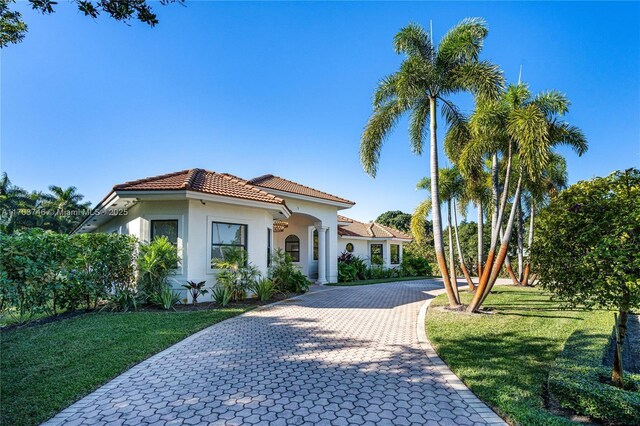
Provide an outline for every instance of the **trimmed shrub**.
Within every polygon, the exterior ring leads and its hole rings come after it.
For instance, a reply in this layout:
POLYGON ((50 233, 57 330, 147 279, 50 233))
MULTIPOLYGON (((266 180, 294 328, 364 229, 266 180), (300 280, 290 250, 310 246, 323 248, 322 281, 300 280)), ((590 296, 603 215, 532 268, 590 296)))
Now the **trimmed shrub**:
POLYGON ((0 234, 0 307, 4 313, 15 317, 18 322, 24 322, 36 314, 56 314, 60 309, 70 310, 82 307, 94 308, 116 290, 131 287, 134 281, 135 238, 130 236, 98 233, 92 234, 69 235, 35 229, 10 235, 0 234))
MULTIPOLYGON (((580 414, 610 423, 627 424, 637 424, 640 420, 640 393, 636 391, 624 390, 608 384, 610 380, 610 369, 602 365, 603 354, 608 342, 608 336, 602 334, 586 335, 580 332, 575 332, 567 341, 563 351, 556 360, 556 364, 549 374, 549 391, 558 401, 562 407, 570 409, 580 414)), ((640 375, 627 373, 627 386, 637 388, 640 383, 640 375)))

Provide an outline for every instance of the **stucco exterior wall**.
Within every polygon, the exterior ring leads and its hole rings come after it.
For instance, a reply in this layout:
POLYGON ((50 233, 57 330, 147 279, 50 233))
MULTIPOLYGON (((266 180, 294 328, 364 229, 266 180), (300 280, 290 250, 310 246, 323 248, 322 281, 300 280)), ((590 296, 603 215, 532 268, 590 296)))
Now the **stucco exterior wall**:
POLYGON ((353 254, 366 260, 368 266, 371 266, 370 257, 370 244, 383 244, 383 258, 384 262, 383 266, 386 268, 395 268, 401 265, 399 264, 391 264, 391 245, 395 244, 399 245, 400 262, 402 261, 403 249, 403 241, 383 240, 368 240, 341 236, 338 239, 339 254, 346 250, 346 245, 349 243, 353 244, 354 248, 353 254))
MULTIPOLYGON (((177 273, 169 278, 172 287, 187 298, 187 291, 181 287, 187 280, 205 281, 210 289, 216 283, 216 272, 211 266, 211 222, 222 222, 247 225, 247 245, 249 261, 255 265, 264 276, 268 273, 267 260, 268 234, 267 229, 273 229, 273 213, 263 208, 187 199, 173 201, 141 200, 131 207, 126 215, 116 216, 97 229, 98 232, 114 232, 136 236, 141 241, 148 242, 150 238, 150 220, 173 219, 178 221, 178 251, 182 261, 177 273)), ((295 234, 300 238, 300 260, 298 264, 304 274, 315 280, 318 275, 318 261, 313 259, 313 232, 317 226, 326 227, 326 278, 328 282, 337 282, 337 258, 338 254, 337 217, 338 208, 330 205, 283 197, 293 214, 288 220, 289 226, 282 232, 272 234, 271 249, 284 248, 284 240, 288 235, 295 234)), ((202 299, 207 300, 210 295, 202 299)))

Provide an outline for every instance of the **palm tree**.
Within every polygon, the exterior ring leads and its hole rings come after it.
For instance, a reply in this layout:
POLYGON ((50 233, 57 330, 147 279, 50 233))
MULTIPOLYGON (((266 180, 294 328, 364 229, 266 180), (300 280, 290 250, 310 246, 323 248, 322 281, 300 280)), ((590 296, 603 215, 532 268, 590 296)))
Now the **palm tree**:
POLYGON ((503 76, 498 67, 486 61, 480 61, 478 57, 488 32, 485 22, 478 18, 470 18, 462 21, 447 32, 437 47, 433 44, 432 37, 418 25, 410 24, 399 31, 394 38, 395 52, 405 56, 399 70, 381 80, 374 94, 374 110, 365 127, 360 144, 360 159, 365 171, 375 177, 377 170, 382 145, 401 117, 406 114, 410 115, 409 134, 410 144, 414 153, 422 154, 426 129, 430 131, 430 168, 433 236, 436 257, 451 306, 459 306, 449 274, 444 255, 438 176, 437 112, 439 105, 442 114, 450 124, 463 118, 456 107, 448 97, 458 92, 469 91, 482 98, 493 99, 498 97, 504 84, 503 76))
POLYGON ((55 229, 59 232, 67 232, 71 231, 81 216, 82 215, 70 213, 83 209, 87 209, 91 206, 89 202, 82 202, 84 196, 78 193, 76 187, 72 186, 65 188, 60 187, 52 184, 49 188, 50 194, 45 195, 46 204, 49 209, 54 212, 51 222, 51 227, 55 229))
MULTIPOLYGON (((569 102, 564 95, 556 91, 545 92, 533 97, 525 84, 510 85, 502 100, 493 105, 488 105, 487 110, 491 111, 490 120, 479 120, 478 123, 490 123, 484 127, 472 129, 490 134, 494 132, 496 139, 507 141, 507 165, 505 175, 504 188, 498 210, 495 227, 492 237, 488 257, 475 295, 467 310, 473 312, 479 307, 491 290, 505 261, 524 180, 536 182, 542 178, 543 172, 552 158, 552 148, 559 144, 568 144, 580 155, 587 149, 586 140, 579 129, 559 120, 568 110, 569 102), (502 228, 502 218, 509 192, 509 181, 513 157, 518 162, 517 173, 518 178, 510 212, 505 229, 502 228), (497 255, 494 251, 500 234, 500 245, 497 255)), ((470 144, 466 154, 482 152, 475 144, 470 144)), ((480 118, 486 118, 481 115, 485 112, 480 109, 480 118)), ((482 142, 484 138, 476 138, 482 142)))
POLYGON ((528 182, 525 184, 526 190, 522 205, 524 209, 528 210, 529 216, 529 224, 527 244, 527 249, 524 248, 524 235, 518 239, 519 244, 518 251, 524 265, 520 269, 520 285, 524 286, 529 285, 530 266, 529 259, 534 237, 534 221, 536 209, 543 207, 549 203, 550 199, 557 195, 561 191, 567 188, 568 184, 567 166, 565 158, 556 153, 552 153, 549 163, 543 171, 540 179, 534 182, 528 182))
MULTIPOLYGON (((458 300, 457 283, 455 275, 454 246, 454 234, 455 236, 455 248, 458 254, 458 259, 460 267, 471 291, 475 291, 475 285, 472 280, 465 263, 459 238, 456 203, 456 199, 466 199, 465 188, 464 182, 457 167, 439 168, 439 191, 442 202, 447 204, 448 230, 449 263, 454 291, 458 300)), ((416 188, 419 189, 430 190, 431 186, 431 179, 425 177, 419 181, 416 188)), ((419 211, 418 216, 422 218, 419 222, 417 219, 414 226, 422 226, 422 221, 426 219, 426 215, 419 211)), ((419 209, 425 208, 419 206, 419 209)))

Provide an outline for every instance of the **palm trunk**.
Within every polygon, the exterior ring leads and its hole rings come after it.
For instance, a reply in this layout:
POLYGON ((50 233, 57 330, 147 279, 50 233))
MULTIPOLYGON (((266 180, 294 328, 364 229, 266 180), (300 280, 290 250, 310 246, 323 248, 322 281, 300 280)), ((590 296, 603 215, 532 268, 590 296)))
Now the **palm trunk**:
POLYGON ((502 221, 502 212, 506 203, 512 160, 512 152, 510 143, 508 154, 508 163, 505 181, 506 185, 503 194, 503 203, 498 203, 499 195, 498 166, 497 153, 494 153, 492 159, 492 202, 494 206, 494 211, 492 217, 492 230, 488 256, 482 271, 476 291, 475 295, 467 309, 468 312, 474 312, 480 304, 484 293, 489 286, 489 282, 492 272, 492 265, 494 264, 496 243, 497 243, 499 231, 501 225, 497 223, 502 221), (501 209, 498 204, 502 205, 501 209))
POLYGON ((478 274, 479 278, 482 274, 483 252, 483 219, 482 202, 480 199, 477 204, 478 211, 477 244, 477 256, 478 274))
POLYGON ((522 202, 521 199, 518 203, 517 224, 517 245, 518 267, 518 284, 522 281, 524 270, 524 226, 523 221, 522 202))
POLYGON ((471 292, 475 291, 475 285, 472 280, 470 276, 467 268, 465 264, 464 257, 462 253, 458 230, 457 211, 455 202, 454 198, 453 203, 454 226, 456 245, 461 269, 467 283, 471 292))
POLYGON ((499 204, 499 173, 497 152, 492 155, 492 205, 493 213, 492 211, 491 234, 491 245, 493 246, 495 243, 494 236, 496 235, 498 218, 499 204))
POLYGON ((452 283, 454 292, 457 300, 460 300, 457 286, 456 267, 455 269, 454 253, 452 233, 452 209, 451 200, 448 200, 447 204, 448 214, 448 228, 449 262, 449 269, 451 276, 452 283))
POLYGON ((505 267, 511 279, 514 286, 518 286, 520 283, 512 267, 509 255, 507 254, 505 258, 505 267))
POLYGON ((523 279, 522 277, 521 285, 525 286, 529 285, 528 281, 530 272, 530 261, 531 249, 533 241, 534 227, 535 206, 533 200, 531 200, 530 217, 529 230, 528 241, 527 254, 526 252, 527 258, 527 262, 524 269, 523 279))
MULTIPOLYGON (((514 286, 518 286, 520 282, 516 276, 510 261, 510 256, 507 254, 505 257, 505 268, 507 271, 511 279, 514 286)), ((500 238, 502 239, 504 236, 504 232, 501 228, 500 231, 500 238)))
POLYGON ((522 172, 521 170, 518 182, 511 211, 505 232, 501 242, 501 246, 495 263, 492 268, 488 284, 478 306, 484 301, 495 283, 507 255, 508 246, 515 221, 515 216, 517 204, 520 199, 522 184, 522 172))
POLYGON ((491 290, 507 255, 508 242, 509 242, 515 219, 515 208, 520 196, 522 184, 522 171, 519 177, 515 195, 508 223, 502 239, 500 248, 494 262, 493 263, 494 252, 493 248, 489 253, 492 263, 488 260, 481 280, 472 300, 467 309, 470 312, 475 312, 479 307, 491 290), (490 275, 488 272, 490 269, 490 275))
POLYGON ((455 307, 459 305, 459 299, 455 295, 449 275, 445 259, 443 244, 440 202, 438 183, 438 159, 436 109, 436 101, 435 97, 430 97, 430 167, 431 189, 432 213, 432 226, 434 241, 434 249, 439 268, 442 275, 450 306, 455 307))

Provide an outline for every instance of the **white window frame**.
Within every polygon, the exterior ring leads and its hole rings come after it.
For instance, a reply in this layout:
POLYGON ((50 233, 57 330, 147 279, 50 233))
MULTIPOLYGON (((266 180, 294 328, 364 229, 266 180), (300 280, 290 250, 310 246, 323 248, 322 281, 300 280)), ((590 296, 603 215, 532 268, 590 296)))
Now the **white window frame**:
POLYGON ((247 227, 245 239, 247 239, 247 251, 248 261, 251 261, 249 254, 250 253, 249 246, 251 243, 251 238, 248 237, 252 226, 255 226, 255 221, 253 221, 235 217, 230 217, 212 216, 208 215, 206 219, 207 220, 206 227, 207 231, 206 242, 207 245, 206 250, 206 256, 205 260, 206 264, 206 275, 216 275, 219 270, 212 267, 211 263, 212 241, 212 222, 219 222, 231 224, 246 225, 247 227))
POLYGON ((176 269, 176 275, 182 275, 184 272, 184 264, 186 261, 184 250, 184 234, 185 236, 184 228, 185 224, 184 215, 146 215, 142 217, 146 221, 144 233, 144 241, 147 243, 151 241, 151 221, 160 220, 178 220, 178 229, 177 252, 180 259, 181 260, 179 265, 176 269))

